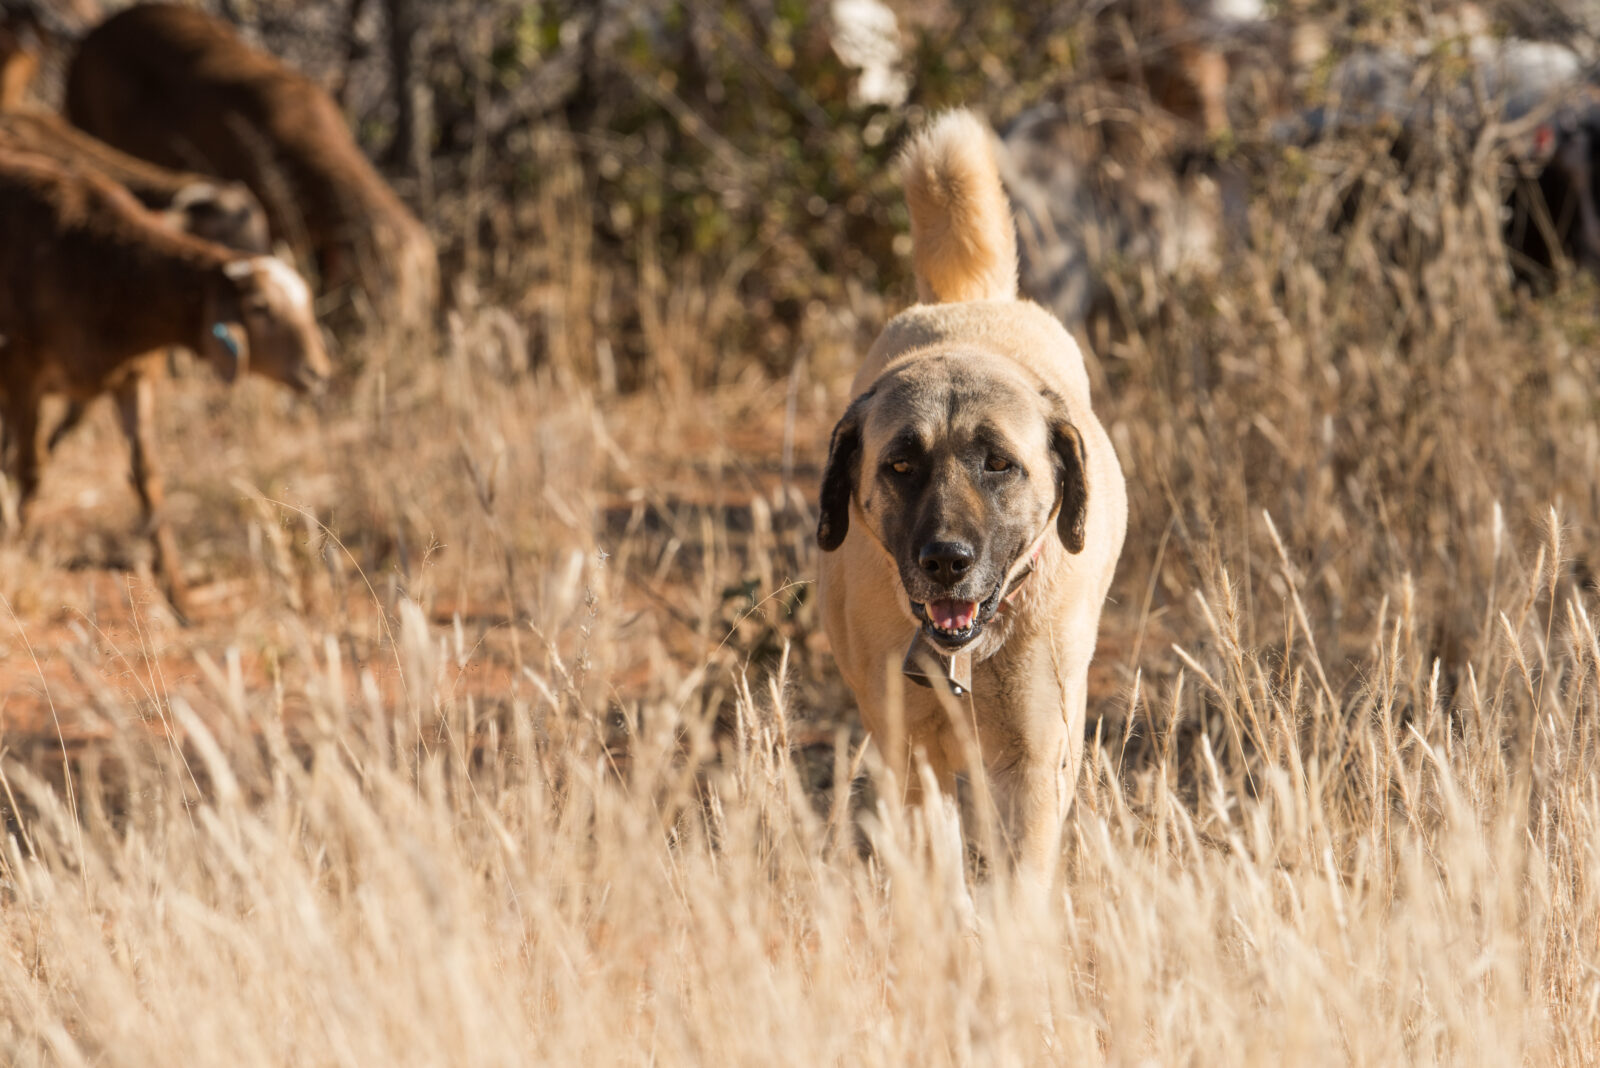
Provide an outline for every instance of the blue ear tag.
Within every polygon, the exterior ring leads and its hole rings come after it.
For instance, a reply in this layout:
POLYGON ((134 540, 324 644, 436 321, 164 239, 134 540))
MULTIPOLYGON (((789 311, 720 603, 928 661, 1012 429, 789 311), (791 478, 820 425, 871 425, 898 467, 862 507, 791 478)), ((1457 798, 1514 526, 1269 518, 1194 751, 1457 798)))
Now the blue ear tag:
POLYGON ((240 355, 238 344, 224 323, 219 322, 214 324, 211 330, 212 335, 221 343, 237 364, 240 355))

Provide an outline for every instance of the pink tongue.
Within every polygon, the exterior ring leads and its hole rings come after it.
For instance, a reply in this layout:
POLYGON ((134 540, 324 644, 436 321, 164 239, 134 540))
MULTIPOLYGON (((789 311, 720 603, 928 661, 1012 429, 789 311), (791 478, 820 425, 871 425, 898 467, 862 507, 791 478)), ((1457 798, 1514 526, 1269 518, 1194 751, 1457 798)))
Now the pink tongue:
POLYGON ((929 618, 937 626, 943 629, 959 631, 964 630, 973 623, 978 611, 978 604, 974 602, 947 600, 928 602, 926 607, 929 618))

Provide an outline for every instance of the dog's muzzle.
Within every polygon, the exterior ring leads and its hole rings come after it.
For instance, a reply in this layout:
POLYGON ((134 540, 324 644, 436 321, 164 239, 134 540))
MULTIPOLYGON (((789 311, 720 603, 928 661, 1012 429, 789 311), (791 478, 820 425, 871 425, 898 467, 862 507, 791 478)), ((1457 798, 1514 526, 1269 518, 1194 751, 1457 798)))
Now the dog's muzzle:
POLYGON ((995 615, 1007 605, 1033 571, 1039 553, 1036 548, 1021 560, 981 603, 946 600, 912 604, 913 613, 922 624, 914 634, 903 661, 903 676, 919 685, 931 687, 935 676, 943 680, 954 696, 961 696, 971 691, 972 661, 971 647, 995 615))
POLYGON ((1059 497, 1045 524, 986 599, 981 603, 946 600, 911 603, 913 614, 921 624, 913 636, 902 663, 902 676, 919 685, 932 688, 934 676, 939 677, 956 697, 970 693, 972 674, 972 645, 995 614, 1007 607, 1036 568, 1045 539, 1054 527, 1061 505, 1059 497))

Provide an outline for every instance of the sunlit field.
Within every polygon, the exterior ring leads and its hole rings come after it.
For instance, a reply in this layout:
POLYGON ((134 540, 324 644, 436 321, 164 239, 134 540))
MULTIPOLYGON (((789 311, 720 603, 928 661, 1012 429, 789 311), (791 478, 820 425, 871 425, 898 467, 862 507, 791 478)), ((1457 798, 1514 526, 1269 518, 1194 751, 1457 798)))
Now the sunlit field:
MULTIPOLYGON (((1128 477, 1131 524, 1091 675, 1088 748, 1052 891, 1040 902, 899 802, 834 668, 813 599, 817 478, 855 363, 887 318, 913 300, 893 151, 927 110, 965 100, 998 123, 1039 97, 1039 80, 1006 74, 1051 55, 1023 15, 980 27, 901 110, 853 111, 831 66, 807 67, 815 11, 763 42, 730 6, 709 5, 752 52, 716 53, 742 69, 791 51, 753 83, 805 120, 716 122, 701 82, 660 77, 670 59, 621 50, 593 113, 547 108, 505 135, 446 137, 455 93, 480 117, 516 93, 493 71, 438 85, 439 169, 388 171, 435 229, 453 296, 437 337, 399 342, 380 331, 338 347, 336 385, 316 403, 258 384, 229 390, 185 357, 162 385, 159 439, 196 608, 182 625, 154 584, 114 413, 98 408, 52 457, 30 526, 0 545, 0 1061, 18 1064, 1585 1064, 1600 1050, 1600 593, 1591 564, 1600 513, 1596 282, 1578 273, 1538 295, 1512 285, 1499 235, 1496 162, 1482 154, 1393 160, 1380 137, 1285 150, 1240 129, 1231 151, 1251 190, 1216 270, 1154 278, 1140 263, 1109 263, 1112 308, 1083 327, 1096 403, 1128 477), (618 119, 613 97, 649 88, 659 115, 618 119), (871 126, 870 151, 814 158, 819 143, 854 143, 871 126), (782 185, 826 170, 830 188, 799 192, 782 185)), ((482 17, 437 40, 485 55, 520 32, 514 5, 456 5, 482 17)), ((547 11, 533 18, 527 79, 571 48, 547 11)), ((911 61, 935 65, 936 24, 911 61)), ((969 835, 999 855, 981 812, 969 835)))

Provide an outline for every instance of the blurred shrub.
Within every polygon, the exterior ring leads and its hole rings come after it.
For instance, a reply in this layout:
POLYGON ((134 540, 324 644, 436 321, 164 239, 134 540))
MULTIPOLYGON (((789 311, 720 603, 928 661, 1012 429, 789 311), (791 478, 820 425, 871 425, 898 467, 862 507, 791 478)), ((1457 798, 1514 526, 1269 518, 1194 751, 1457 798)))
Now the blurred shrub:
MULTIPOLYGON (((753 355, 769 373, 787 373, 797 351, 823 336, 863 343, 876 328, 878 300, 910 300, 909 261, 894 239, 906 230, 905 212, 890 165, 906 130, 931 109, 969 103, 997 116, 1014 112, 1080 66, 1083 4, 899 5, 900 43, 911 92, 905 107, 864 103, 854 93, 858 73, 839 58, 827 0, 561 0, 540 4, 482 0, 415 4, 414 66, 424 107, 427 173, 401 177, 402 190, 424 205, 444 243, 447 260, 493 299, 534 306, 525 294, 563 285, 567 270, 595 271, 592 333, 613 347, 617 378, 624 387, 653 379, 663 304, 691 288, 708 297, 694 339, 701 353, 738 353, 741 366, 753 355), (561 195, 560 222, 585 211, 590 225, 579 266, 537 205, 565 181, 580 195, 561 195), (559 245, 566 263, 540 255, 559 245), (580 171, 575 179, 556 173, 570 164, 580 171)), ((386 20, 398 5, 357 7, 345 51, 328 47, 329 21, 287 1, 251 10, 269 45, 342 86, 358 131, 378 156, 399 140, 394 92, 372 89, 389 81, 386 20), (314 25, 314 40, 295 40, 296 28, 314 25)), ((712 383, 743 371, 702 355, 687 379, 712 383)))
MULTIPOLYGON (((275 50, 339 87, 361 137, 428 217, 465 299, 503 304, 526 326, 534 361, 605 387, 714 385, 752 371, 783 376, 802 360, 822 377, 853 364, 887 315, 914 297, 904 236, 908 222, 891 164, 906 132, 936 108, 969 104, 998 126, 1041 101, 1083 118, 1095 181, 1114 190, 1153 167, 1171 170, 1193 148, 1233 155, 1239 179, 1228 225, 1238 241, 1223 258, 1252 260, 1244 285, 1294 305, 1306 263, 1335 290, 1380 294, 1402 318, 1418 317, 1442 297, 1482 290, 1493 247, 1494 174, 1463 175, 1466 153, 1452 153, 1425 177, 1414 164, 1403 173, 1369 137, 1302 156, 1264 133, 1291 106, 1284 43, 1295 20, 1315 20, 1330 32, 1330 57, 1388 27, 1406 31, 1413 16, 1388 0, 1287 4, 1258 40, 1239 33, 1230 104, 1236 126, 1228 142, 1206 146, 1149 103, 1141 72, 1159 69, 1181 36, 1150 21, 1182 5, 1104 0, 890 3, 897 11, 907 102, 892 107, 860 100, 856 72, 839 57, 829 0, 372 0, 357 0, 343 33, 325 5, 263 0, 245 16, 275 50), (413 19, 411 116, 422 152, 406 153, 387 19, 404 7, 413 19), (1463 277, 1459 236, 1472 245, 1473 278, 1463 277)), ((1170 332, 1172 282, 1111 256, 1099 266, 1124 297, 1114 336, 1170 332)))

